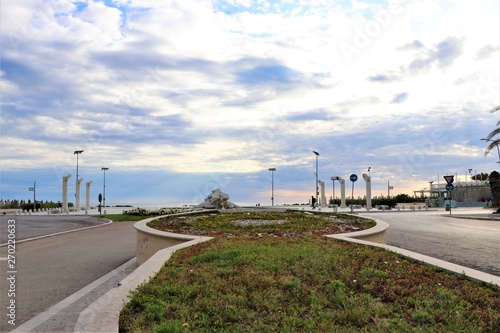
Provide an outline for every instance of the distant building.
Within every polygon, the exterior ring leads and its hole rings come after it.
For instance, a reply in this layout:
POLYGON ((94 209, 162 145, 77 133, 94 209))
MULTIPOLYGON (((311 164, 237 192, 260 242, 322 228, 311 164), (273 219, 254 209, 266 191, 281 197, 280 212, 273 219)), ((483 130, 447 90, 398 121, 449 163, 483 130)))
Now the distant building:
MULTIPOLYGON (((473 180, 471 181, 457 181, 453 182, 454 189, 451 192, 451 199, 457 202, 457 206, 484 206, 492 197, 491 189, 488 181, 477 181, 473 180)), ((449 193, 446 189, 446 182, 444 182, 436 184, 431 183, 429 188, 413 191, 415 198, 425 199, 429 201, 430 206, 436 206, 436 201, 439 205, 443 205, 444 200, 448 200, 449 193)))

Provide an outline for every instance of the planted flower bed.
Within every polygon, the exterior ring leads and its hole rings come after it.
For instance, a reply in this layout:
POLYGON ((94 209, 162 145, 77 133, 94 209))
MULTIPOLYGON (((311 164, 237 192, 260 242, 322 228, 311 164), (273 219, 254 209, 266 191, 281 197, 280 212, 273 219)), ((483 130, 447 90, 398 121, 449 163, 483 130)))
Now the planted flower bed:
POLYGON ((152 280, 138 288, 122 311, 120 317, 120 330, 124 332, 496 332, 500 331, 500 301, 497 290, 429 266, 419 264, 393 253, 379 249, 347 243, 323 237, 326 233, 340 232, 341 228, 363 228, 368 222, 355 217, 331 214, 309 215, 299 212, 290 213, 245 212, 234 214, 219 214, 197 217, 165 219, 152 224, 163 230, 216 236, 213 240, 178 251, 152 280))

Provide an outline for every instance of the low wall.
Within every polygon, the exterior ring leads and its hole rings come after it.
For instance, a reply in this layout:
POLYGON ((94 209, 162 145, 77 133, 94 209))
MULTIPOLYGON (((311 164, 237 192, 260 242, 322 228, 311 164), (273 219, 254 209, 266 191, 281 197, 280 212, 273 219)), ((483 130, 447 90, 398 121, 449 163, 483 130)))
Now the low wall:
POLYGON ((386 231, 389 227, 389 224, 380 220, 374 219, 377 225, 372 228, 355 232, 331 235, 327 235, 326 237, 344 240, 358 239, 361 240, 381 244, 386 244, 386 231))
POLYGON ((168 216, 181 216, 203 214, 213 210, 203 210, 205 211, 200 211, 167 215, 145 219, 133 224, 137 232, 136 241, 136 261, 138 265, 141 265, 154 255, 158 251, 163 249, 181 244, 189 241, 204 238, 200 236, 185 235, 174 233, 166 232, 154 229, 147 226, 147 223, 160 218, 168 216))

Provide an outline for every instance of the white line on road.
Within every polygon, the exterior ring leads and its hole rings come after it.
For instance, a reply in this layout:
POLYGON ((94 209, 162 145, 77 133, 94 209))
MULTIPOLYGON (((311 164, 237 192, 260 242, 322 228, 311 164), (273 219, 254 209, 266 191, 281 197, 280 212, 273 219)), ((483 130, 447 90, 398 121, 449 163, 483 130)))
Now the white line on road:
MULTIPOLYGON (((102 223, 102 224, 75 229, 64 231, 46 235, 39 236, 27 239, 16 241, 16 244, 19 243, 36 240, 49 237, 60 235, 73 232, 89 229, 100 227, 113 223, 113 221, 108 219, 107 220, 107 221, 102 223)), ((0 248, 1 247, 8 245, 8 243, 2 243, 4 244, 0 244, 0 248)))

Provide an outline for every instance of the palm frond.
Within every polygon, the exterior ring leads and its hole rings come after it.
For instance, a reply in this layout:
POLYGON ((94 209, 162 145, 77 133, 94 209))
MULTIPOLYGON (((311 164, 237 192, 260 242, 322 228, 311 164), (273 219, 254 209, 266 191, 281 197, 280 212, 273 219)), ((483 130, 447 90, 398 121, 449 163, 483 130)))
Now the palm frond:
POLYGON ((500 105, 498 106, 497 106, 490 110, 491 113, 496 112, 494 111, 499 111, 500 109, 500 105))
POLYGON ((492 150, 500 145, 500 139, 498 139, 490 142, 488 146, 486 148, 484 153, 484 157, 486 157, 490 152, 492 150))
POLYGON ((500 134, 500 128, 498 128, 494 129, 492 132, 491 131, 485 139, 487 141, 489 141, 494 137, 499 134, 500 134))

